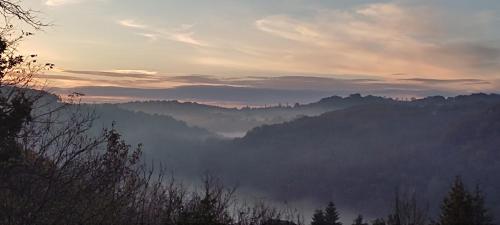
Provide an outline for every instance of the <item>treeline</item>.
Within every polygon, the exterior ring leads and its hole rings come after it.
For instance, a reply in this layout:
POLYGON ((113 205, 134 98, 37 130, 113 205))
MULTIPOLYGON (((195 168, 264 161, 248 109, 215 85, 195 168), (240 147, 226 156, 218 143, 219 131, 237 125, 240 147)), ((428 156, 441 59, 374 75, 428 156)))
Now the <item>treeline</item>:
MULTIPOLYGON (((384 218, 379 218, 372 221, 365 221, 362 215, 358 215, 351 225, 445 225, 494 225, 494 218, 485 206, 485 200, 483 194, 477 185, 473 192, 467 190, 460 177, 457 177, 454 182, 448 194, 443 200, 441 204, 441 211, 437 218, 432 219, 428 211, 428 207, 417 204, 417 199, 414 193, 410 195, 401 194, 398 190, 396 195, 391 214, 384 218)), ((340 221, 340 215, 334 203, 330 201, 324 209, 317 209, 314 213, 312 217, 311 225, 343 225, 340 221)))

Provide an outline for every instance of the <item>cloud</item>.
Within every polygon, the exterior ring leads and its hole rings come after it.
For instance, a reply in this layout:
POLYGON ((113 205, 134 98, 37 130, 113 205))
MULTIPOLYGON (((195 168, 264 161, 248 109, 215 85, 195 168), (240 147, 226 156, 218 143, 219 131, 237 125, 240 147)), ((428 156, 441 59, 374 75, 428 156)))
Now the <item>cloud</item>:
POLYGON ((46 5, 51 6, 58 6, 67 4, 72 3, 76 3, 80 1, 78 0, 47 0, 45 3, 46 5))
MULTIPOLYGON (((194 74, 190 75, 173 75, 160 74, 155 71, 141 70, 117 70, 97 71, 65 70, 62 72, 77 75, 89 75, 95 77, 86 77, 85 79, 98 79, 112 78, 107 83, 123 85, 135 85, 137 81, 144 85, 160 86, 163 84, 174 85, 218 85, 238 87, 245 87, 269 89, 312 90, 320 90, 324 91, 335 90, 341 93, 363 92, 368 94, 381 93, 381 90, 394 89, 400 90, 399 94, 409 95, 411 90, 433 90, 438 89, 455 93, 460 93, 483 90, 494 90, 499 87, 493 80, 470 78, 446 79, 427 78, 417 77, 404 78, 399 77, 395 79, 387 78, 375 75, 350 78, 338 78, 338 76, 317 76, 311 75, 275 76, 271 77, 265 76, 250 76, 228 77, 213 75, 194 74), (408 88, 408 94, 403 90, 408 88), (122 79, 122 81, 117 80, 116 78, 122 79)), ((412 75, 402 74, 397 76, 410 76, 412 75)), ((346 75, 345 77, 352 77, 352 75, 346 75)), ((83 77, 78 76, 79 80, 83 77)), ((433 93, 431 91, 424 93, 433 93)))
POLYGON ((188 32, 182 33, 166 33, 166 35, 168 39, 184 43, 193 45, 206 47, 209 46, 205 43, 201 41, 197 40, 193 37, 194 33, 195 32, 188 32))
MULTIPOLYGON (((472 27, 468 30, 460 29, 463 25, 460 18, 465 16, 431 7, 389 3, 378 3, 364 5, 346 9, 326 9, 320 10, 312 16, 273 15, 264 17, 255 21, 255 27, 260 31, 270 36, 290 42, 287 46, 294 46, 286 58, 274 58, 275 62, 284 62, 282 67, 298 71, 320 73, 351 74, 437 74, 441 77, 450 79, 475 74, 482 76, 500 76, 500 41, 493 41, 485 42, 475 38, 460 39, 459 36, 470 37, 476 28, 472 27)), ((268 51, 272 50, 279 51, 278 47, 274 47, 268 44, 268 51)), ((474 14, 466 19, 472 21, 476 21, 474 14)))
POLYGON ((165 39, 195 46, 204 47, 208 47, 209 45, 203 41, 199 40, 194 37, 195 33, 192 29, 193 29, 194 25, 192 24, 183 24, 176 28, 168 30, 151 26, 146 25, 135 21, 130 19, 126 19, 117 21, 121 26, 138 29, 145 31, 138 34, 149 39, 155 41, 161 38, 165 39))
POLYGON ((158 40, 158 36, 156 34, 148 33, 138 33, 138 35, 145 37, 152 41, 154 41, 158 40))
MULTIPOLYGON (((141 76, 137 74, 124 74, 108 72, 86 71, 75 71, 76 73, 71 73, 71 75, 49 74, 44 74, 38 75, 35 79, 42 83, 46 83, 50 87, 54 88, 63 86, 64 87, 94 86, 96 85, 101 86, 117 86, 124 87, 129 86, 142 87, 151 86, 151 85, 159 82, 157 79, 144 76, 141 76)), ((162 83, 166 87, 171 86, 166 83, 162 83)))
POLYGON ((47 0, 43 3, 45 3, 45 5, 53 7, 66 5, 71 4, 81 3, 91 1, 107 1, 105 0, 47 0))
POLYGON ((217 84, 215 85, 230 84, 225 79, 216 77, 217 76, 205 75, 184 75, 182 76, 173 76, 162 78, 165 80, 184 83, 189 84, 217 84))
POLYGON ((37 75, 36 79, 42 79, 57 80, 74 81, 90 81, 91 79, 82 78, 73 76, 63 75, 58 75, 48 74, 50 75, 45 74, 44 74, 37 75))
POLYGON ((159 73, 155 71, 141 70, 112 70, 109 72, 112 72, 122 74, 137 74, 150 75, 154 75, 159 73))
POLYGON ((262 76, 228 77, 200 74, 171 76, 145 70, 77 71, 73 70, 65 70, 64 72, 72 75, 44 75, 40 78, 73 84, 73 89, 91 96, 99 96, 108 99, 116 97, 123 100, 144 99, 173 99, 214 103, 231 102, 244 105, 276 104, 280 102, 311 102, 327 96, 336 95, 345 96, 354 93, 368 94, 395 97, 422 97, 436 95, 449 96, 479 92, 497 92, 500 88, 500 82, 496 80, 470 79, 451 79, 405 78, 393 80, 375 76, 367 76, 353 79, 312 76, 308 75, 300 76, 284 76, 272 77, 262 76), (95 87, 97 83, 99 87, 95 87))
POLYGON ((126 27, 134 28, 138 28, 143 29, 147 28, 147 26, 143 24, 138 23, 134 20, 130 19, 126 19, 122 20, 119 20, 118 23, 119 24, 126 27))
MULTIPOLYGON (((383 1, 379 3, 359 5, 359 1, 346 4, 332 3, 312 3, 305 1, 293 1, 277 13, 263 14, 276 11, 262 10, 238 16, 236 11, 230 15, 202 14, 191 15, 188 8, 185 15, 174 20, 162 21, 160 17, 154 15, 146 16, 158 20, 149 20, 140 15, 126 15, 110 21, 117 27, 144 43, 137 43, 139 48, 155 55, 148 58, 148 65, 185 74, 196 73, 201 74, 205 73, 238 76, 267 75, 271 76, 296 75, 324 77, 340 75, 358 77, 366 73, 382 79, 359 81, 356 85, 374 86, 378 83, 391 82, 399 84, 439 87, 456 90, 470 90, 472 86, 487 86, 491 79, 500 78, 500 42, 496 28, 500 22, 497 10, 493 6, 488 9, 467 9, 451 4, 437 4, 431 1, 415 3, 410 1, 383 1), (485 81, 459 82, 455 80, 471 78, 485 81), (179 19, 186 21, 171 25, 179 19), (416 76, 422 80, 410 80, 416 76)), ((161 74, 144 74, 136 71, 127 74, 108 71, 80 71, 77 77, 90 77, 94 79, 108 79, 113 83, 116 78, 141 79, 157 87, 159 82, 169 82, 217 85, 278 87, 282 88, 303 86, 325 88, 342 88, 338 85, 345 82, 318 78, 304 79, 296 77, 265 79, 221 79, 217 76, 179 76, 175 78, 161 74)), ((109 43, 105 37, 100 46, 95 46, 111 55, 120 54, 112 50, 121 43, 109 43)), ((41 0, 50 5, 61 5, 80 2, 97 2, 106 0, 41 0)), ((131 48, 122 62, 111 62, 116 63, 139 62, 142 54, 134 54, 131 48)), ((74 68, 81 68, 84 62, 60 56, 58 60, 73 64, 74 68)), ((108 63, 98 58, 86 57, 96 62, 96 68, 105 68, 108 63)), ((79 42, 71 46, 80 55, 88 55, 79 42)), ((138 3, 126 7, 140 7, 145 5, 138 3)), ((58 49, 64 53, 70 50, 58 49)), ((60 55, 71 56, 69 52, 60 55)), ((354 82, 349 80, 348 88, 354 82)))
POLYGON ((258 29, 265 32, 288 39, 317 45, 323 45, 328 44, 322 35, 312 27, 312 25, 293 19, 283 15, 278 15, 276 16, 270 16, 256 21, 255 23, 258 29))
POLYGON ((439 60, 441 63, 446 64, 452 67, 460 68, 464 71, 469 71, 474 72, 474 69, 478 69, 494 71, 498 71, 500 68, 500 46, 491 46, 479 43, 463 42, 456 43, 446 43, 428 48, 428 54, 433 56, 432 58, 428 58, 430 64, 435 60, 439 60))
POLYGON ((57 93, 66 93, 77 92, 86 94, 83 100, 87 98, 93 99, 93 96, 98 96, 103 99, 122 99, 123 101, 140 100, 173 100, 205 102, 209 102, 218 104, 247 105, 256 105, 273 104, 291 102, 309 102, 316 101, 323 97, 328 96, 329 93, 315 90, 304 90, 300 91, 296 90, 260 89, 244 87, 218 86, 184 86, 171 88, 155 89, 135 88, 86 86, 68 89, 58 88, 52 89, 57 93))
MULTIPOLYGON (((85 86, 66 89, 57 88, 53 89, 56 93, 70 93, 75 91, 86 95, 86 98, 94 99, 94 95, 102 99, 108 99, 125 101, 140 100, 170 100, 193 101, 204 103, 210 103, 220 105, 227 104, 243 106, 248 105, 256 106, 273 105, 280 103, 288 103, 292 104, 296 102, 305 103, 315 102, 322 98, 337 95, 346 96, 353 93, 369 94, 369 91, 357 89, 345 90, 317 90, 305 89, 301 90, 291 89, 256 88, 257 87, 239 87, 219 85, 187 85, 178 87, 154 89, 148 88, 138 88, 102 86, 85 86)), ((405 86, 380 86, 374 93, 372 89, 371 94, 383 96, 411 97, 416 96, 439 95, 451 96, 457 93, 440 90, 424 89, 407 85, 405 86)))
POLYGON ((122 70, 100 71, 93 71, 73 70, 65 70, 62 72, 74 74, 89 75, 97 76, 110 77, 115 77, 122 78, 126 77, 139 78, 154 78, 155 76, 154 75, 158 73, 154 71, 140 70, 122 70))
POLYGON ((404 81, 416 82, 424 84, 458 84, 473 85, 477 85, 490 84, 491 82, 485 80, 479 79, 435 79, 415 78, 410 78, 406 79, 400 79, 404 81))
POLYGON ((261 76, 239 77, 224 77, 209 75, 185 75, 183 76, 166 76, 160 79, 164 81, 177 82, 186 85, 204 85, 242 87, 265 89, 290 90, 309 90, 330 91, 337 94, 349 94, 357 92, 369 94, 381 94, 393 96, 415 96, 420 97, 444 93, 465 93, 470 92, 470 85, 476 86, 480 89, 491 90, 495 90, 498 86, 487 80, 475 79, 431 79, 417 78, 390 80, 381 77, 365 78, 355 78, 353 79, 311 76, 287 76, 269 77, 261 76))

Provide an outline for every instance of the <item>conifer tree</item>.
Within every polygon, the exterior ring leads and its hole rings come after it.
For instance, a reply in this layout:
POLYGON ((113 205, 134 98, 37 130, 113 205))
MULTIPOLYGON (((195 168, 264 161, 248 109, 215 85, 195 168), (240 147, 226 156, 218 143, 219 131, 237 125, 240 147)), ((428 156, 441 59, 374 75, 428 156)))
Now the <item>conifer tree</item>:
POLYGON ((340 218, 335 205, 333 202, 329 202, 328 206, 325 209, 325 221, 327 225, 342 225, 341 221, 340 223, 339 220, 340 218))
POLYGON ((493 225, 493 220, 485 206, 484 200, 484 196, 479 187, 480 186, 476 186, 475 192, 472 196, 472 203, 473 225, 493 225))
POLYGON ((375 220, 372 222, 372 225, 386 225, 386 223, 384 219, 379 218, 375 220))
POLYGON ((465 187, 460 177, 457 177, 447 197, 443 201, 441 208, 440 225, 469 225, 474 224, 473 209, 473 204, 472 197, 465 187))
POLYGON ((319 209, 315 211, 313 215, 311 225, 326 225, 325 216, 324 211, 320 209, 319 209))
POLYGON ((354 221, 353 220, 353 225, 369 225, 363 221, 363 217, 362 215, 358 215, 354 221))

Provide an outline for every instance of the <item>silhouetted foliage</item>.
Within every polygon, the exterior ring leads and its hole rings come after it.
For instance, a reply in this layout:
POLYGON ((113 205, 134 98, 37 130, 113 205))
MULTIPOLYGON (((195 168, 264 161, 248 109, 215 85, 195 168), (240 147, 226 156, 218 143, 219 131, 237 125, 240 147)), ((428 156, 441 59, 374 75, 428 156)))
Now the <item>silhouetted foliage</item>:
POLYGON ((343 224, 339 222, 340 216, 339 218, 339 214, 335 205, 333 202, 329 202, 327 206, 324 211, 325 213, 325 221, 327 225, 341 225, 343 224))
POLYGON ((428 221, 427 209, 422 207, 417 204, 417 199, 415 193, 402 195, 399 190, 396 193, 393 211, 393 213, 388 217, 387 222, 388 225, 426 225, 428 221))
POLYGON ((476 225, 493 225, 493 218, 490 213, 488 209, 485 206, 485 198, 483 194, 478 185, 477 185, 474 192, 472 196, 473 220, 473 224, 476 225))
POLYGON ((439 225, 464 225, 468 224, 479 225, 492 225, 492 219, 484 205, 484 198, 478 187, 476 187, 476 191, 472 194, 467 190, 460 177, 457 177, 454 182, 449 193, 444 199, 442 204, 439 225))
POLYGON ((261 225, 296 225, 296 223, 290 221, 280 220, 270 220, 265 222, 261 225))
POLYGON ((375 219, 372 223, 372 225, 386 225, 386 223, 384 219, 378 218, 379 219, 375 219))
POLYGON ((368 223, 365 223, 363 219, 363 216, 362 215, 358 215, 354 221, 353 220, 353 225, 368 225, 368 223))
POLYGON ((24 8, 23 6, 19 4, 21 2, 10 0, 0 0, 0 14, 4 16, 4 21, 8 24, 11 19, 16 19, 25 23, 37 29, 49 25, 39 19, 37 15, 37 11, 32 10, 24 8))
POLYGON ((325 225, 326 223, 325 215, 323 210, 321 209, 316 209, 312 217, 311 225, 325 225))
POLYGON ((333 202, 329 202, 325 209, 317 209, 313 215, 311 225, 343 225, 339 221, 340 218, 335 205, 333 202))
POLYGON ((460 177, 457 177, 453 184, 449 193, 447 197, 443 201, 441 208, 440 223, 442 225, 468 225, 473 224, 473 215, 472 198, 469 193, 466 189, 460 177))

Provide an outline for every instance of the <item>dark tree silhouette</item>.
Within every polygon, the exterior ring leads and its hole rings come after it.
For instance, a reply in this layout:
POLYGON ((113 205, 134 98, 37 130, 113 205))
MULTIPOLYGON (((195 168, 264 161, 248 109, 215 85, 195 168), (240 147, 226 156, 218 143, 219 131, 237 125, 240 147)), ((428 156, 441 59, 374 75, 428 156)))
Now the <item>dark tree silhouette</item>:
POLYGON ((486 208, 483 194, 477 185, 474 193, 471 193, 467 190, 460 177, 457 177, 454 182, 448 195, 445 197, 441 206, 441 211, 439 225, 463 225, 467 224, 480 225, 493 225, 493 219, 486 208))
POLYGON ((449 193, 444 199, 441 208, 440 225, 467 225, 474 224, 473 215, 472 210, 473 212, 472 197, 466 189, 460 177, 457 177, 454 182, 449 193))
POLYGON ((271 220, 267 221, 260 225, 296 225, 296 223, 290 221, 282 220, 271 220))
POLYGON ((475 189, 474 193, 472 196, 473 218, 474 222, 472 223, 475 225, 493 225, 493 219, 489 211, 485 206, 485 201, 484 196, 478 184, 475 189))
POLYGON ((316 209, 312 217, 311 225, 326 225, 326 221, 324 211, 320 209, 316 209))
POLYGON ((363 221, 363 217, 362 215, 358 215, 354 221, 353 220, 353 225, 368 225, 368 223, 366 223, 363 221))
POLYGON ((339 221, 340 218, 335 205, 333 202, 329 202, 325 209, 316 209, 312 217, 311 225, 343 225, 339 221))
POLYGON ((49 25, 38 18, 37 11, 31 9, 27 9, 21 6, 19 1, 9 0, 0 0, 0 14, 2 14, 6 23, 13 19, 16 19, 25 23, 37 29, 39 29, 45 26, 49 25))
POLYGON ((407 194, 409 193, 402 194, 397 189, 394 204, 393 212, 388 216, 387 223, 389 225, 424 225, 428 223, 427 208, 418 205, 416 195, 415 193, 407 194))
POLYGON ((325 224, 330 225, 342 225, 341 221, 340 223, 339 220, 340 218, 335 205, 333 202, 329 202, 327 206, 324 211, 325 213, 325 224))
POLYGON ((372 225, 386 225, 386 223, 384 219, 378 218, 379 219, 375 219, 372 223, 372 225))

